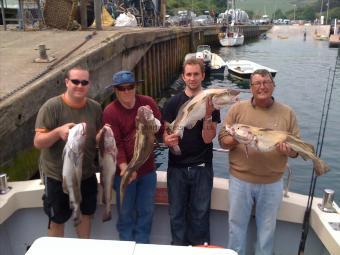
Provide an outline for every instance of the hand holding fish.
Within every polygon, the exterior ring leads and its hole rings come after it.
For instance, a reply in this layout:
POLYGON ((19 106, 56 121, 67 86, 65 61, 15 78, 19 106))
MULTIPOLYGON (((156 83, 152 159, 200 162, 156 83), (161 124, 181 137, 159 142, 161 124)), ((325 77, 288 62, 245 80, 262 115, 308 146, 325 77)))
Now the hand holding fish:
MULTIPOLYGON (((120 176, 124 176, 126 173, 128 165, 126 163, 122 163, 121 165, 120 163, 120 176)), ((128 185, 129 184, 134 181, 137 177, 137 172, 133 172, 130 177, 128 181, 128 185)))
POLYGON ((290 157, 294 158, 298 156, 298 153, 292 149, 289 145, 290 144, 288 144, 284 142, 280 142, 276 144, 276 150, 281 153, 288 156, 289 157, 290 157))
POLYGON ((173 147, 178 145, 179 141, 179 136, 176 134, 165 134, 163 137, 164 143, 169 147, 173 147))
POLYGON ((212 100, 212 96, 209 96, 206 101, 206 111, 205 116, 207 117, 211 117, 214 110, 215 110, 212 100))
POLYGON ((60 138, 65 141, 67 140, 69 134, 69 130, 74 126, 77 124, 74 123, 67 123, 63 125, 58 128, 58 133, 60 138))

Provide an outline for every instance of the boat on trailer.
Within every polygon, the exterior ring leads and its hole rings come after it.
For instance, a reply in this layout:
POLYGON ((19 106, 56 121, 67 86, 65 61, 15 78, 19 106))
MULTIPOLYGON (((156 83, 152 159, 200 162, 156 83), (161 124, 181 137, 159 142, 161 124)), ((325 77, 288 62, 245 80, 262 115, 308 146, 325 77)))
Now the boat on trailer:
POLYGON ((269 71, 274 78, 277 72, 276 70, 259 64, 248 60, 231 60, 226 62, 226 63, 228 70, 229 75, 236 78, 241 79, 250 79, 251 74, 256 70, 261 69, 265 69, 269 71))
MULTIPOLYGON (((117 218, 115 203, 113 203, 113 216, 111 221, 103 223, 101 219, 103 206, 99 205, 94 217, 91 236, 94 240, 81 241, 77 240, 72 220, 68 221, 65 225, 65 238, 58 239, 52 238, 41 238, 46 236, 48 220, 43 211, 41 198, 44 187, 39 180, 34 180, 18 182, 9 182, 10 190, 6 194, 0 195, 0 254, 9 255, 21 255, 25 253, 27 247, 33 243, 32 248, 28 250, 27 255, 49 254, 64 254, 65 247, 72 246, 69 251, 77 247, 78 252, 85 246, 87 251, 99 246, 105 243, 109 250, 102 254, 156 254, 206 254, 236 254, 229 250, 225 249, 188 250, 180 250, 184 247, 177 247, 169 246, 171 241, 170 222, 168 211, 167 194, 166 171, 157 171, 157 190, 155 200, 156 205, 151 235, 151 245, 141 245, 129 242, 135 250, 144 249, 144 253, 122 253, 119 243, 124 246, 126 242, 111 241, 103 242, 99 240, 119 240, 115 226, 117 218)), ((305 246, 305 254, 312 255, 338 255, 340 250, 340 208, 333 202, 334 212, 325 212, 317 205, 322 203, 322 199, 314 197, 310 215, 310 227, 305 246)), ((299 246, 303 221, 308 198, 304 195, 286 191, 278 215, 275 235, 274 254, 289 255, 297 253, 299 246)), ((226 247, 228 239, 228 209, 229 183, 228 179, 214 177, 210 219, 211 245, 226 247)), ((252 217, 248 230, 247 247, 247 254, 253 254, 256 237, 255 221, 252 217)), ((131 250, 130 246, 126 244, 126 250, 131 250)), ((102 192, 100 184, 98 197, 102 192)), ((80 254, 90 254, 84 253, 76 252, 80 254)))

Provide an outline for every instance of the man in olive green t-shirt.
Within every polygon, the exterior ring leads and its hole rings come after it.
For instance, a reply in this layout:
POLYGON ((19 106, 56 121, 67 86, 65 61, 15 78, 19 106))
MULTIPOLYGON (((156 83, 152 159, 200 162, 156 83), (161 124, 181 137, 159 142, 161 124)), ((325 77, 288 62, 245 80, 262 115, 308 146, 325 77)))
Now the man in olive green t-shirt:
POLYGON ((62 185, 62 170, 63 166, 62 153, 69 133, 69 129, 78 123, 85 122, 87 127, 83 161, 81 189, 82 201, 80 206, 81 212, 81 222, 76 228, 77 233, 80 238, 90 238, 91 218, 96 209, 97 183, 94 169, 94 162, 96 150, 96 135, 101 126, 101 105, 87 97, 91 84, 88 70, 81 67, 74 67, 68 71, 65 79, 66 89, 64 94, 49 99, 39 110, 36 121, 35 128, 34 147, 41 149, 40 162, 40 167, 44 175, 45 191, 43 196, 44 210, 49 217, 48 236, 64 237, 64 224, 71 216, 72 212, 69 205, 69 196, 63 192, 62 185))

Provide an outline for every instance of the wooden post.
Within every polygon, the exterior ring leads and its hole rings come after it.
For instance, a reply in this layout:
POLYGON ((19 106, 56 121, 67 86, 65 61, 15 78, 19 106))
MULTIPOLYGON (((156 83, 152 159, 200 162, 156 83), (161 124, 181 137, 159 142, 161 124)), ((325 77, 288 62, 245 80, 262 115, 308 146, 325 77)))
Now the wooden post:
POLYGON ((96 29, 98 30, 102 30, 102 24, 101 15, 102 9, 101 0, 94 0, 94 7, 95 17, 96 29))
POLYGON ((87 0, 80 0, 80 15, 81 25, 81 29, 84 30, 88 27, 87 24, 87 0))

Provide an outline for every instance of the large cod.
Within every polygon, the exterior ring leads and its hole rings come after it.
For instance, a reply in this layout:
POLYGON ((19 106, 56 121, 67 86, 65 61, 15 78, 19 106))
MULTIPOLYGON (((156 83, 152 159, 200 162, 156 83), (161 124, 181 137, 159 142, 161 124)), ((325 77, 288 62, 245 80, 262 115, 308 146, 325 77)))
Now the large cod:
POLYGON ((99 161, 101 169, 100 181, 103 189, 102 197, 102 201, 105 206, 103 213, 103 219, 102 217, 103 222, 110 220, 112 218, 112 214, 111 210, 112 210, 111 204, 112 200, 112 193, 113 181, 116 170, 117 156, 118 151, 116 145, 115 139, 111 127, 105 125, 102 130, 99 140, 99 161))
POLYGON ((81 192, 81 186, 82 168, 83 162, 84 148, 86 137, 86 123, 80 123, 70 128, 67 141, 63 151, 63 167, 62 172, 63 182, 62 184, 64 193, 68 194, 69 196, 70 207, 73 211, 72 215, 74 222, 75 226, 79 225, 81 221, 80 215, 81 192))
POLYGON ((247 146, 250 146, 254 148, 259 151, 264 152, 275 150, 276 145, 279 143, 285 142, 305 160, 312 160, 315 171, 318 176, 322 175, 327 172, 330 168, 326 163, 315 155, 314 146, 305 142, 297 137, 287 132, 255 127, 253 126, 241 124, 235 124, 231 126, 226 126, 226 131, 232 136, 240 143, 245 144, 247 150, 247 146))
MULTIPOLYGON (((239 99, 238 96, 240 92, 236 90, 228 88, 209 88, 211 89, 206 89, 197 94, 194 98, 182 105, 178 112, 176 119, 170 124, 169 129, 170 133, 176 133, 181 139, 183 136, 184 128, 191 129, 196 125, 197 121, 202 120, 206 113, 206 102, 209 97, 211 97, 212 103, 214 108, 218 110, 228 105, 235 103, 239 99)), ((181 155, 181 152, 179 146, 171 148, 173 153, 176 155, 181 155)))
POLYGON ((127 168, 122 177, 120 187, 120 204, 122 205, 126 188, 129 183, 131 177, 133 173, 137 171, 147 160, 154 149, 155 134, 159 129, 161 125, 159 120, 155 118, 151 109, 147 106, 140 106, 137 112, 136 123, 136 130, 134 146, 134 151, 133 156, 127 167, 127 168))

